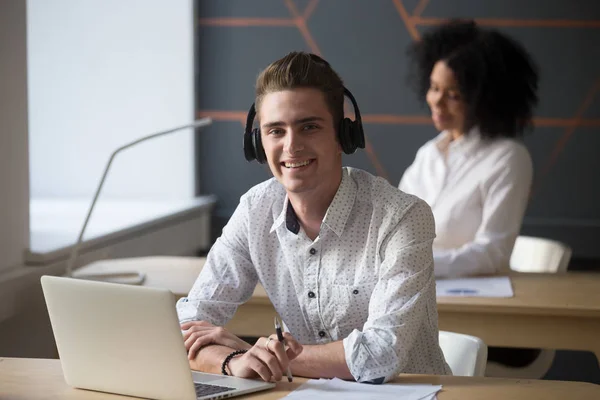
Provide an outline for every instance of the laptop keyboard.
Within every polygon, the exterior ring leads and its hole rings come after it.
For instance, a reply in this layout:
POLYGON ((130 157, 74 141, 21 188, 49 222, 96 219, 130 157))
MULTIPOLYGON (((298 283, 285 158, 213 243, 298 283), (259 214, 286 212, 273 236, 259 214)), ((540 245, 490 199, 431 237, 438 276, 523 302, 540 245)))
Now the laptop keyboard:
POLYGON ((197 397, 199 397, 216 394, 235 390, 235 388, 213 385, 202 383, 194 383, 197 397))

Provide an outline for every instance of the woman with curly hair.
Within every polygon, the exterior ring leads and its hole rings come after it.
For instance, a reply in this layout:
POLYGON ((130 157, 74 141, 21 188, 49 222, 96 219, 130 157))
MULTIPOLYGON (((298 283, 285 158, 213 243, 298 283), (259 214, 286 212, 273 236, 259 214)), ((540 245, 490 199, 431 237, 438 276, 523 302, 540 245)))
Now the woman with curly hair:
POLYGON ((413 163, 405 172, 399 184, 400 189, 424 199, 432 208, 436 222, 436 237, 433 246, 436 277, 455 277, 497 273, 508 268, 510 255, 520 230, 529 195, 533 172, 532 162, 529 152, 519 139, 527 129, 531 128, 533 109, 537 103, 538 69, 525 49, 516 41, 499 32, 480 28, 474 22, 454 20, 423 35, 422 39, 411 46, 408 53, 412 62, 413 72, 412 76, 419 98, 429 106, 434 125, 441 133, 420 148, 413 163))

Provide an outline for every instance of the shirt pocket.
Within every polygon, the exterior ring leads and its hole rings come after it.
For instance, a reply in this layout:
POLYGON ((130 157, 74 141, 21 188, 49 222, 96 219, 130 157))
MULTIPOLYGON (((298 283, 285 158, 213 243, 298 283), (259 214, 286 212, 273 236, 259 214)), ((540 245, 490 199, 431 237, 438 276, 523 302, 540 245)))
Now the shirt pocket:
POLYGON ((332 287, 334 313, 333 311, 334 321, 334 325, 336 325, 345 331, 356 329, 361 329, 367 320, 368 316, 369 303, 371 298, 372 293, 378 281, 372 280, 353 285, 334 284, 332 287))

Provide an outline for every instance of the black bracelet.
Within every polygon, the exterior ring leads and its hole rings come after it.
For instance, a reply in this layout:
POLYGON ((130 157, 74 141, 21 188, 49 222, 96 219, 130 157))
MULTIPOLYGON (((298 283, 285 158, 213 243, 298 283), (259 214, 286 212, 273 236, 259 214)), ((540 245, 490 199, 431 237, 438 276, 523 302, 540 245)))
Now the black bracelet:
POLYGON ((243 354, 247 352, 247 350, 236 350, 228 355, 223 362, 222 365, 221 371, 223 375, 229 375, 226 370, 226 366, 227 366, 231 359, 238 355, 243 354))

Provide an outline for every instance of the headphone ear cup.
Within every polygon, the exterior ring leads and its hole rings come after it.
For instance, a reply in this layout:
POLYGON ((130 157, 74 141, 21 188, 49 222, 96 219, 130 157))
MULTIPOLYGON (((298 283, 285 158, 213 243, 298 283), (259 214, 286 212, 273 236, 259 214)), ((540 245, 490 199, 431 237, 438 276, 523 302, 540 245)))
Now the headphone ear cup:
POLYGON ((365 139, 363 128, 361 123, 354 121, 351 123, 353 124, 352 133, 353 140, 352 141, 355 147, 355 149, 360 148, 364 149, 366 144, 365 139))
POLYGON ((339 141, 343 151, 346 154, 351 154, 355 152, 356 148, 353 138, 353 122, 348 118, 343 118, 340 124, 339 133, 339 141))
POLYGON ((267 158, 264 149, 262 145, 261 134, 260 129, 256 128, 252 132, 254 154, 256 159, 259 163, 263 164, 267 162, 267 158))
POLYGON ((253 142, 253 131, 245 131, 244 133, 243 144, 244 155, 246 160, 250 162, 256 159, 256 155, 253 142))

